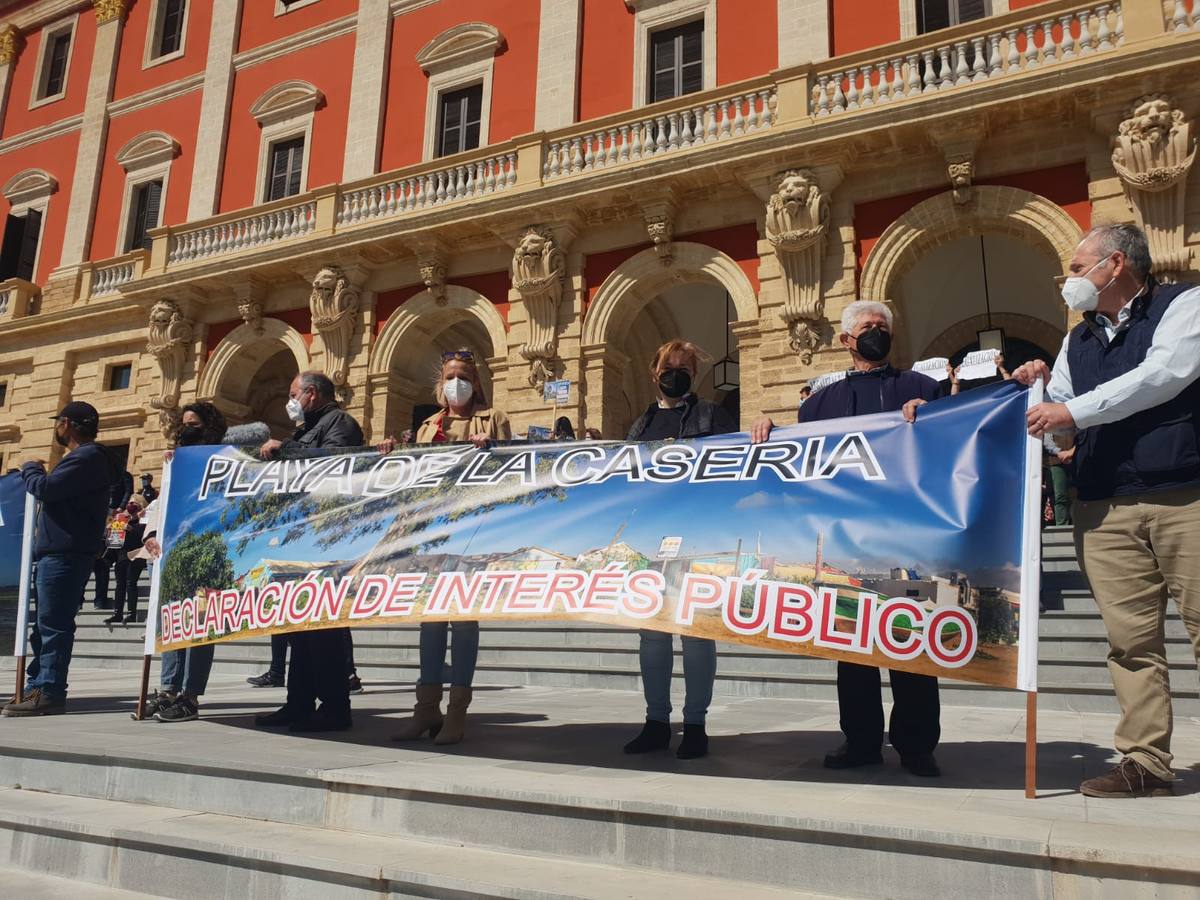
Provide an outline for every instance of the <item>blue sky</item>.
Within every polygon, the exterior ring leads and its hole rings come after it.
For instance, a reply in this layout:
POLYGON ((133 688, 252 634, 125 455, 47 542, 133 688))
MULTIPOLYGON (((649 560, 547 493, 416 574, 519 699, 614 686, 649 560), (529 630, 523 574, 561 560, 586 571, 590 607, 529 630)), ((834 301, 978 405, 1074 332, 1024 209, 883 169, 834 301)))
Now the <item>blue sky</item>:
MULTIPOLYGON (((513 505, 447 525, 451 537, 438 549, 453 553, 502 552, 535 545, 571 556, 608 543, 623 522, 627 525, 620 539, 651 556, 665 535, 682 535, 684 552, 732 550, 740 537, 746 550, 761 542, 762 552, 789 561, 812 561, 818 532, 824 532, 826 562, 851 570, 880 571, 899 565, 914 566, 925 574, 956 567, 978 576, 1012 570, 1020 556, 1025 394, 1013 385, 967 392, 924 408, 915 426, 902 425, 898 413, 779 429, 778 435, 796 439, 827 433, 827 448, 845 431, 864 431, 884 469, 886 480, 868 482, 855 472, 844 472, 834 479, 782 485, 771 472, 754 482, 630 485, 622 479, 568 489, 565 501, 547 501, 535 507, 513 505), (989 444, 986 478, 973 467, 977 444, 989 444), (987 428, 977 430, 980 418, 987 418, 987 428)), ((319 561, 357 557, 374 545, 377 534, 319 549, 312 533, 294 542, 272 547, 270 535, 258 535, 234 561, 239 575, 263 558, 319 561)), ((185 529, 219 528, 220 502, 209 501, 183 524, 185 529)), ((200 471, 211 449, 198 448, 176 454, 176 474, 200 471)), ((190 479, 173 479, 173 493, 190 479)))

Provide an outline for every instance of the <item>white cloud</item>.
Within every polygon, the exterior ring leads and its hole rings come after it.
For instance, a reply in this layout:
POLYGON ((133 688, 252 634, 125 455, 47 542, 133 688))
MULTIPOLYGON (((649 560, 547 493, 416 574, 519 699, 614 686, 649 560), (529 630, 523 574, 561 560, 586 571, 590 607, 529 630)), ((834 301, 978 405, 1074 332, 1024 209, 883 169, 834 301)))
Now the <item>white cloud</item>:
POLYGON ((757 491, 741 499, 735 504, 735 508, 743 510, 748 509, 757 509, 766 507, 771 505, 772 501, 772 496, 765 491, 757 491))

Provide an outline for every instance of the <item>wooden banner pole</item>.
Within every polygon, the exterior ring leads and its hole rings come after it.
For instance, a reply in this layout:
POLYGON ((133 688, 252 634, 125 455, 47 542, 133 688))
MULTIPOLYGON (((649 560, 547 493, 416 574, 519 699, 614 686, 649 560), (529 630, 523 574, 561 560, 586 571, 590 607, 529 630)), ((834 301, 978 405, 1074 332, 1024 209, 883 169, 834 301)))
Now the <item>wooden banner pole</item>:
POLYGON ((152 656, 146 653, 143 658, 140 688, 136 709, 134 716, 135 720, 141 721, 143 719, 148 690, 150 671, 152 656))
POLYGON ((26 669, 26 656, 22 655, 17 658, 16 679, 15 691, 14 692, 15 701, 19 703, 24 701, 24 684, 26 669))
POLYGON ((1026 693, 1026 728, 1025 751, 1025 799, 1036 799, 1036 787, 1037 775, 1036 771, 1037 753, 1037 692, 1031 691, 1026 693))

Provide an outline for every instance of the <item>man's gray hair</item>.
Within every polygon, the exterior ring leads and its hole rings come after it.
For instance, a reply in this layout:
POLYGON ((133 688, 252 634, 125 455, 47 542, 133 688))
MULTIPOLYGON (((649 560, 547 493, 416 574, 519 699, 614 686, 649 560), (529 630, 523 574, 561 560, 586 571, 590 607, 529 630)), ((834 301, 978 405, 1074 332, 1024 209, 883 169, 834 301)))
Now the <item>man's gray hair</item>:
POLYGON ((1099 258, 1105 258, 1116 252, 1121 252, 1124 256, 1127 264, 1139 282, 1144 280, 1151 273, 1152 263, 1147 239, 1145 234, 1137 225, 1122 223, 1095 226, 1088 231, 1083 242, 1095 238, 1095 249, 1099 258))
POLYGON ((843 309, 841 321, 841 330, 845 333, 851 333, 860 317, 867 315, 881 315, 885 318, 889 331, 893 326, 893 312, 884 304, 876 301, 860 300, 851 303, 843 309))
POLYGON ((301 388, 313 388, 319 398, 326 400, 335 400, 335 386, 331 379, 322 373, 313 371, 307 371, 299 374, 299 383, 301 388))

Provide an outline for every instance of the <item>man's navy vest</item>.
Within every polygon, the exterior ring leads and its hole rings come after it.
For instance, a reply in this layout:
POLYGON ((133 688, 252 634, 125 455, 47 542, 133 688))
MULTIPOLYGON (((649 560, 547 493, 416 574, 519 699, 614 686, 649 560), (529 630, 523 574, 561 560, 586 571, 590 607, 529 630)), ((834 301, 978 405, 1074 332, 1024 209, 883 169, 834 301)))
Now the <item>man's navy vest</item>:
MULTIPOLYGON (((1113 423, 1082 429, 1077 436, 1074 470, 1080 500, 1091 500, 1150 492, 1200 487, 1200 380, 1194 381, 1173 399, 1113 423)), ((1075 396, 1079 396, 1136 368, 1145 359, 1162 316, 1179 295, 1195 286, 1190 284, 1160 285, 1152 281, 1147 294, 1133 301, 1129 323, 1110 340, 1091 314, 1071 331, 1068 344, 1068 363, 1075 396)))

